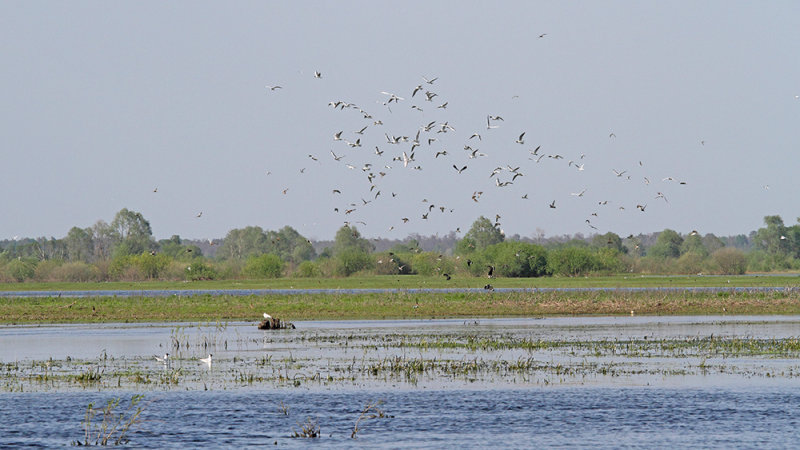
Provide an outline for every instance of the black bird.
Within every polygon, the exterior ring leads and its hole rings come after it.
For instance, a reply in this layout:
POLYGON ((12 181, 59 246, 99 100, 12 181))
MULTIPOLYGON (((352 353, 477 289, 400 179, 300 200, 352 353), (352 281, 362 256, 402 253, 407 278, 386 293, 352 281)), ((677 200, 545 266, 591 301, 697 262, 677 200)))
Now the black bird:
POLYGON ((451 278, 451 276, 449 274, 445 273, 443 275, 446 279, 447 280, 449 281, 451 278))
POLYGON ((472 262, 470 259, 467 259, 466 262, 468 267, 471 266, 472 262))
POLYGON ((488 278, 492 278, 493 277, 494 267, 490 265, 488 267, 489 271, 488 272, 488 278))

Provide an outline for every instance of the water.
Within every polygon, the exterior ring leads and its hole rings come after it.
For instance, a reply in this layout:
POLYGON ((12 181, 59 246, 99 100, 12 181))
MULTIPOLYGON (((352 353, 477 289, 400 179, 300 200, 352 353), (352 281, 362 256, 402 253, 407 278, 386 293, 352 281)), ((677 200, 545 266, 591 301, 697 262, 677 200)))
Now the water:
MULTIPOLYGON (((358 446, 393 448, 521 448, 578 446, 608 448, 633 447, 697 447, 720 448, 743 447, 795 447, 798 439, 800 392, 777 389, 736 390, 723 389, 599 388, 595 387, 509 390, 462 390, 355 392, 261 391, 209 392, 200 391, 159 393, 147 396, 141 422, 127 436, 134 447, 252 447, 276 444, 283 447, 347 447, 358 446), (352 436, 354 426, 366 404, 380 400, 385 417, 362 420, 355 441, 352 436), (291 437, 310 417, 319 427, 321 436, 316 439, 291 437), (284 414, 281 404, 286 406, 289 415, 284 414)), ((0 448, 33 445, 56 447, 83 439, 82 416, 88 402, 104 403, 112 395, 87 392, 60 394, 5 394, 0 399, 0 448)))
POLYGON ((258 331, 253 323, 203 324, 117 324, 0 326, 0 447, 35 446, 65 446, 84 438, 83 420, 90 401, 98 408, 113 398, 122 398, 121 413, 133 394, 144 394, 142 420, 126 435, 133 447, 251 447, 276 444, 286 446, 419 448, 554 447, 794 447, 800 436, 800 351, 793 347, 779 351, 780 345, 797 341, 800 317, 774 316, 641 317, 637 316, 387 321, 329 321, 297 322, 297 330, 258 331), (352 431, 365 407, 375 403, 385 417, 361 419, 355 441, 352 431), (310 420, 320 427, 319 439, 291 437, 310 420), (168 368, 153 358, 167 351, 174 357, 168 368), (511 346, 458 346, 471 341, 505 343, 511 346), (541 340, 554 344, 530 349, 516 344, 541 340), (738 340, 748 344, 734 351, 723 344, 738 340), (198 361, 209 353, 215 354, 211 367, 198 361), (98 375, 87 382, 86 373, 98 375))

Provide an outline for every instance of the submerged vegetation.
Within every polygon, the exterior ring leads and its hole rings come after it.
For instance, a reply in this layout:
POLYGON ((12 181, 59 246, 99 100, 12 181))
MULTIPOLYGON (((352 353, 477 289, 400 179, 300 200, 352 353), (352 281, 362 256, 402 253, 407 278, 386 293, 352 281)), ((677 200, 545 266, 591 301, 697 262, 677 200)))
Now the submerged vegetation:
MULTIPOLYGON (((501 327, 491 321, 469 320, 462 323, 444 322, 424 327, 382 327, 316 328, 293 332, 262 332, 249 327, 223 325, 174 329, 171 333, 163 332, 163 346, 170 351, 169 364, 147 356, 102 354, 96 358, 70 358, 8 362, 0 365, 0 389, 8 391, 198 390, 242 388, 326 388, 352 386, 464 386, 479 382, 488 386, 568 384, 594 382, 619 378, 642 384, 677 376, 732 376, 794 379, 800 376, 800 337, 785 333, 795 325, 792 321, 683 323, 677 328, 663 327, 664 323, 650 326, 636 322, 580 325, 557 322, 542 323, 532 319, 501 327), (780 326, 779 337, 751 336, 733 331, 760 326, 769 333, 770 326, 780 326), (199 356, 214 353, 214 365, 202 363, 199 356)), ((352 437, 356 437, 366 421, 385 416, 378 402, 367 404, 354 424, 352 437)), ((118 403, 108 403, 113 407, 102 415, 115 418, 110 424, 133 424, 141 411, 133 402, 128 410, 136 414, 111 415, 118 403)), ((319 427, 311 418, 296 431, 297 437, 318 437, 319 427)), ((110 435, 113 428, 105 425, 91 436, 110 435)), ((274 413, 289 416, 289 408, 282 402, 274 413)))

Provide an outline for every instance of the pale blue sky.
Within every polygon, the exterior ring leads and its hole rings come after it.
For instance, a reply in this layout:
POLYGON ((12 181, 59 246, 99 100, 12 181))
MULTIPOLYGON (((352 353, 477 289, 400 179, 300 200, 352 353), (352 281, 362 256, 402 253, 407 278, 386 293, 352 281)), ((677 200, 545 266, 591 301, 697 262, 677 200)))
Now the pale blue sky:
POLYGON ((754 2, 709 1, 633 2, 456 2, 108 2, 0 1, 0 128, 2 157, 0 238, 50 236, 63 237, 72 226, 88 227, 101 218, 109 222, 122 207, 140 212, 150 221, 156 237, 215 238, 250 224, 276 230, 288 224, 310 238, 330 239, 345 220, 354 221, 365 236, 403 238, 410 233, 445 234, 459 227, 465 232, 479 215, 499 219, 507 235, 613 232, 623 235, 671 229, 723 235, 746 233, 761 226, 764 215, 780 214, 789 225, 798 217, 800 120, 800 3, 794 1, 754 2), (437 125, 422 137, 408 168, 391 158, 411 153, 411 142, 389 145, 384 134, 413 137, 419 128, 434 120, 437 125), (506 187, 497 187, 491 170, 500 166, 499 181, 511 181, 508 165, 525 174, 506 187), (374 117, 366 120, 357 109, 333 110, 328 101, 353 102, 374 117), (345 140, 361 138, 362 148, 332 139, 340 129, 345 140), (406 99, 387 109, 385 90, 406 99), (495 130, 485 127, 488 114, 504 117, 495 130), (539 154, 564 156, 533 161, 529 152, 541 144, 539 154), (469 159, 466 144, 487 156, 469 159), (446 120, 456 131, 435 133, 446 120), (438 94, 431 103, 423 99, 425 89, 438 94), (484 192, 477 203, 471 198, 475 190, 484 192), (412 90, 421 83, 424 90, 412 98, 412 90), (439 77, 431 86, 422 77, 439 77), (525 130, 524 145, 514 142, 525 130), (368 124, 363 136, 353 133, 368 124), (584 164, 581 172, 569 160, 584 164))

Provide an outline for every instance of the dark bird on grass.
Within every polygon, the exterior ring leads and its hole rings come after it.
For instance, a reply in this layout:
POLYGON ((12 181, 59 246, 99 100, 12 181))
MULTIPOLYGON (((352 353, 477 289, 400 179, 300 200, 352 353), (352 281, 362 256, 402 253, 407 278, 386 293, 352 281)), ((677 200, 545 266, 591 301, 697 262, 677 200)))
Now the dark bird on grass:
POLYGON ((449 274, 445 273, 443 273, 443 275, 446 279, 447 281, 451 280, 451 276, 449 274))
POLYGON ((468 267, 471 266, 472 262, 471 259, 467 259, 466 262, 466 263, 468 267))
POLYGON ((492 285, 490 284, 488 284, 484 286, 484 289, 489 291, 493 291, 494 289, 492 285))
POLYGON ((487 277, 489 278, 493 278, 494 268, 493 266, 489 265, 488 268, 488 272, 487 277))

